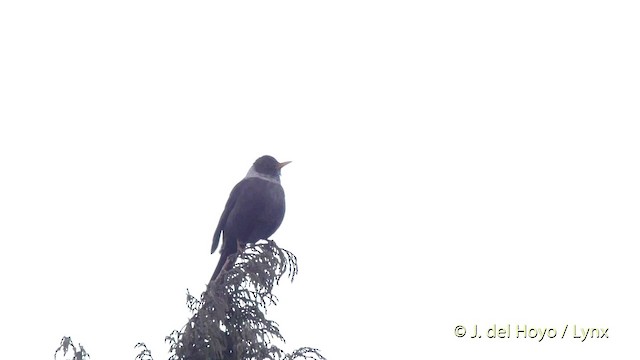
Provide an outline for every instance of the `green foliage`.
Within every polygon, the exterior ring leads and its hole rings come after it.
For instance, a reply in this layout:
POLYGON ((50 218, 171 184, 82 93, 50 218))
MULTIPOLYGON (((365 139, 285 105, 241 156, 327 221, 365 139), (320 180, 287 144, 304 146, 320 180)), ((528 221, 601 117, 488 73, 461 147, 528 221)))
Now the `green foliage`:
POLYGON ((140 348, 140 353, 136 356, 136 360, 153 360, 153 358, 151 354, 151 352, 147 347, 145 343, 141 342, 140 342, 135 345, 135 348, 140 348))
POLYGON ((78 347, 75 346, 71 338, 66 336, 61 339, 60 346, 56 350, 54 354, 54 360, 58 360, 58 352, 62 351, 64 359, 79 360, 88 360, 90 357, 81 344, 78 344, 78 347), (68 359, 67 353, 73 356, 68 359), (73 350, 70 353, 69 350, 73 350))
POLYGON ((175 331, 165 339, 170 343, 172 356, 169 360, 209 360, 316 359, 324 359, 317 349, 309 348, 301 348, 288 355, 273 343, 275 339, 284 342, 277 323, 266 318, 265 314, 267 306, 277 304, 278 300, 273 291, 275 285, 286 275, 292 282, 297 272, 297 260, 291 252, 280 248, 272 240, 249 245, 240 255, 233 268, 210 281, 205 292, 197 299, 187 292, 187 304, 193 315, 181 332, 175 331))
MULTIPOLYGON (((288 354, 284 353, 274 342, 284 342, 277 323, 265 317, 267 306, 277 305, 278 299, 273 292, 274 287, 285 277, 292 281, 297 273, 297 259, 291 252, 280 248, 271 240, 266 241, 248 245, 235 261, 235 265, 228 271, 221 273, 217 279, 211 279, 205 292, 197 299, 187 291, 187 306, 193 315, 189 321, 180 331, 176 330, 164 339, 170 344, 170 360, 295 360, 299 359, 314 360, 326 360, 317 349, 308 347, 300 348, 288 354)), ((62 352, 65 360, 89 360, 89 355, 79 343, 77 348, 69 337, 63 337, 59 346, 54 355, 54 360, 58 360, 58 353, 62 352), (67 357, 68 352, 74 357, 67 357)), ((139 343, 134 347, 141 350, 135 360, 153 360, 151 352, 144 343, 139 343)))

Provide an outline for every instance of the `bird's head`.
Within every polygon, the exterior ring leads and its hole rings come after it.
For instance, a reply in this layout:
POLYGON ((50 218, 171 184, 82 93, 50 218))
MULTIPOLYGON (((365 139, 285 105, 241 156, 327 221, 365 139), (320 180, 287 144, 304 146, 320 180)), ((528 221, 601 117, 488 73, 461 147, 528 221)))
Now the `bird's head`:
POLYGON ((283 163, 278 162, 273 156, 266 155, 257 159, 253 164, 253 168, 257 173, 265 175, 271 177, 278 177, 280 174, 281 168, 290 163, 292 161, 281 162, 283 163))

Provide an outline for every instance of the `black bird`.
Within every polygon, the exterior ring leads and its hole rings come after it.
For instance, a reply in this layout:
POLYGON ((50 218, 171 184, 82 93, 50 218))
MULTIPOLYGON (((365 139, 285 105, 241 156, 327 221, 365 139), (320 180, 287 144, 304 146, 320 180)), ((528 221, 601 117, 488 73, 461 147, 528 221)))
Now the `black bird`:
POLYGON ((285 198, 284 191, 280 183, 280 172, 282 167, 286 165, 291 161, 279 163, 274 157, 266 155, 256 160, 244 179, 239 182, 232 190, 214 234, 211 251, 212 255, 218 246, 221 233, 223 233, 223 243, 220 251, 221 257, 211 279, 216 279, 224 266, 227 270, 232 267, 233 263, 225 265, 231 255, 242 251, 246 243, 254 243, 261 239, 268 239, 279 227, 284 217, 285 211, 285 198))

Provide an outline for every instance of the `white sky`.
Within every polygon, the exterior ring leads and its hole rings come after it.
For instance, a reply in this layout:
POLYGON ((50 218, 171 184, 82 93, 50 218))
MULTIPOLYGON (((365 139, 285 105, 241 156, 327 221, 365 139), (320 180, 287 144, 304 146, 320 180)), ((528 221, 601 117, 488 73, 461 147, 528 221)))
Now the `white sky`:
POLYGON ((0 219, 2 295, 0 338, 4 358, 50 359, 63 335, 84 345, 94 360, 135 358, 134 343, 144 340, 157 360, 167 358, 163 337, 186 323, 185 289, 200 294, 219 257, 209 254, 211 236, 230 190, 259 155, 295 161, 282 171, 288 209, 283 225, 272 238, 299 257, 300 276, 276 290, 282 302, 268 314, 280 324, 289 348, 313 345, 329 359, 464 359, 619 358, 637 351, 640 317, 638 291, 639 186, 640 12, 636 2, 550 1, 523 2, 503 1, 340 1, 207 1, 1 2, 0 7, 0 219), (454 337, 455 325, 485 329, 493 324, 563 329, 567 326, 608 328, 609 339, 474 339, 454 337))

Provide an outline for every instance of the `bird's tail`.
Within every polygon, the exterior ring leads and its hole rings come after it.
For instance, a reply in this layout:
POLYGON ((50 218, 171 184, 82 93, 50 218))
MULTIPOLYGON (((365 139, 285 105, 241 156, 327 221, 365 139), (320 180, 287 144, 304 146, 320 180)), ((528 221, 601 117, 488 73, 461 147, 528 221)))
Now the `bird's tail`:
POLYGON ((226 251, 221 251, 221 255, 215 270, 212 276, 212 281, 216 279, 223 268, 227 262, 228 259, 231 254, 226 251))
POLYGON ((211 254, 213 254, 218 246, 221 234, 220 227, 219 225, 215 232, 213 238, 211 250, 211 254))

